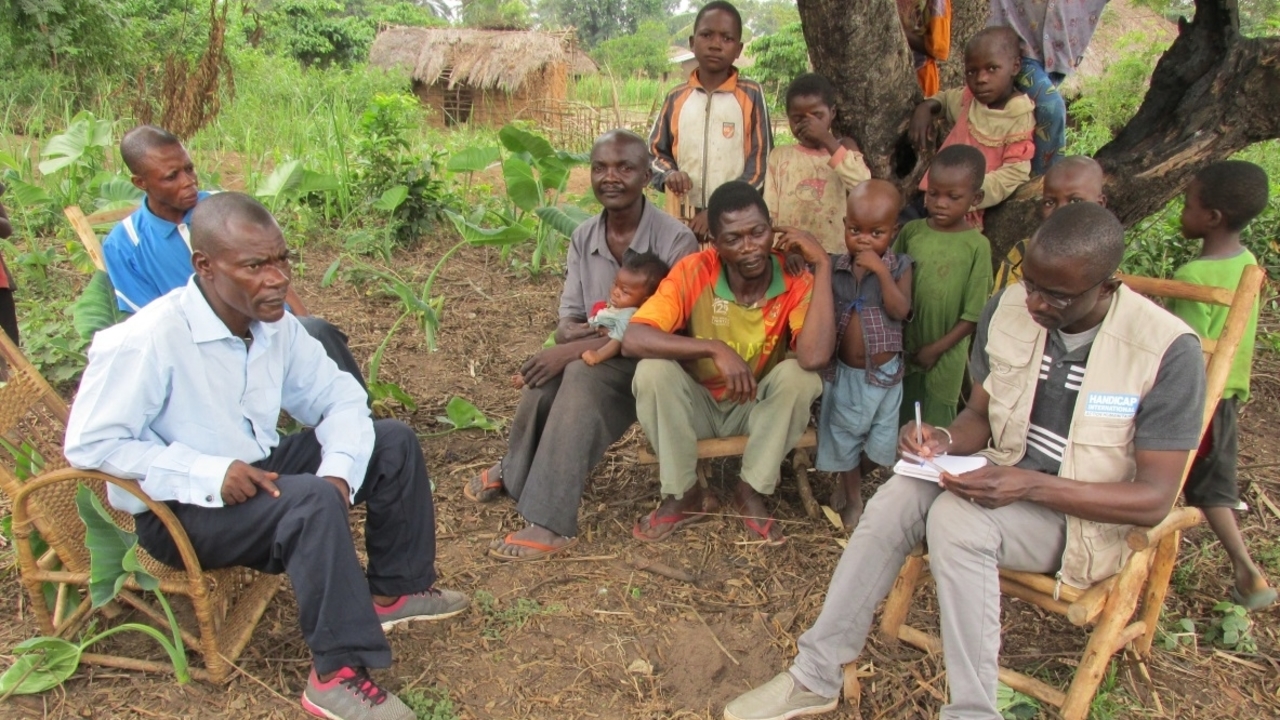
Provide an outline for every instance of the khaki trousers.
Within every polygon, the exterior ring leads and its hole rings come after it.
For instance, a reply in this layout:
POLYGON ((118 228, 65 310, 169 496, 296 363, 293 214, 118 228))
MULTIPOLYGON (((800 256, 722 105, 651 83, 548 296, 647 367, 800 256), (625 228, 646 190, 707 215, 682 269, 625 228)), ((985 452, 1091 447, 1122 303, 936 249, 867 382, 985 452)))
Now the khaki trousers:
POLYGON ((821 394, 822 384, 819 374, 803 370, 794 358, 781 361, 757 385, 757 400, 741 404, 728 401, 718 401, 675 360, 644 359, 638 363, 632 385, 638 419, 658 457, 662 495, 680 497, 696 484, 697 440, 745 434, 749 436, 742 459, 741 478, 760 493, 771 496, 777 484, 781 462, 807 428, 811 403, 821 394))

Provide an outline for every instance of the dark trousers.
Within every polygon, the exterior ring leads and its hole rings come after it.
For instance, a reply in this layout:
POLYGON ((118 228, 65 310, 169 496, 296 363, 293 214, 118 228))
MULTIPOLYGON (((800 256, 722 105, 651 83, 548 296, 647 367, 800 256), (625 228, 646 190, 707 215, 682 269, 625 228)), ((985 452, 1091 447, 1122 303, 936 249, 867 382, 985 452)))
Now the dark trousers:
MULTIPOLYGON (((16 308, 12 288, 0 288, 0 327, 9 337, 15 345, 19 345, 19 330, 16 315, 16 308)), ((0 265, 0 272, 4 272, 3 267, 0 265)))
POLYGON ((296 318, 309 335, 321 343, 328 357, 333 360, 339 369, 353 376, 363 389, 367 390, 360 366, 349 349, 347 335, 331 323, 321 318, 314 316, 301 316, 296 318))
MULTIPOLYGON (((428 590, 436 581, 434 511, 428 475, 418 439, 409 427, 396 420, 375 421, 375 447, 364 481, 354 500, 368 508, 365 529, 368 569, 362 571, 352 539, 345 500, 331 484, 313 474, 319 467, 322 451, 312 429, 285 438, 270 456, 254 465, 279 474, 277 499, 262 491, 239 505, 215 508, 166 502, 181 522, 204 568, 246 566, 268 573, 287 573, 296 595, 302 632, 320 675, 346 667, 388 667, 392 653, 374 610, 371 593, 393 597, 428 590)), ((160 561, 180 568, 182 563, 172 539, 152 512, 135 516, 139 544, 160 561)))
POLYGON ((637 420, 631 386, 637 360, 616 357, 593 367, 579 360, 570 363, 560 376, 537 388, 524 388, 512 425, 507 455, 502 460, 503 484, 508 493, 518 501, 517 508, 525 520, 567 537, 577 536, 578 509, 587 478, 604 453, 637 420))

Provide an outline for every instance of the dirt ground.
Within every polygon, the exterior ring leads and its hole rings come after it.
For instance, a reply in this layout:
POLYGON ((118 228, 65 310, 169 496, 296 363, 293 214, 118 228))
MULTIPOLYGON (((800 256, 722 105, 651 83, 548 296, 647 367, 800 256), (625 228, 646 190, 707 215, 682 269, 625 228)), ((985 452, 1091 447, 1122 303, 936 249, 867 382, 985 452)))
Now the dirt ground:
MULTIPOLYGON (((438 352, 428 353, 417 329, 399 332, 385 356, 382 378, 400 383, 420 403, 417 413, 400 415, 420 431, 436 489, 440 582, 473 595, 473 609, 456 619, 401 628, 391 634, 396 664, 376 674, 398 693, 424 691, 447 697, 459 718, 720 718, 724 702, 786 668, 799 636, 816 617, 840 550, 840 534, 826 521, 806 518, 793 479, 785 474, 774 508, 790 540, 782 547, 762 547, 732 518, 718 518, 654 546, 642 546, 629 535, 635 519, 657 504, 657 479, 635 464, 638 427, 613 448, 592 476, 580 510, 582 544, 561 559, 503 565, 484 556, 493 537, 522 526, 510 500, 480 506, 462 499, 465 479, 502 455, 505 434, 468 431, 432 436, 444 429, 436 419, 451 396, 466 397, 491 417, 509 422, 519 397, 508 379, 554 327, 559 278, 529 279, 490 249, 466 249, 448 262, 436 287, 447 299, 438 352), (679 582, 635 568, 644 559, 689 572, 697 582, 679 582)), ((271 605, 239 662, 241 672, 225 687, 175 684, 170 677, 84 667, 62 689, 0 703, 0 718, 304 718, 297 701, 308 670, 308 654, 296 628, 294 599, 286 587, 271 605)), ((1154 653, 1149 682, 1123 664, 1105 686, 1096 717, 1280 718, 1280 623, 1275 609, 1254 615, 1257 654, 1229 655, 1203 643, 1154 653)), ((1251 484, 1245 496, 1252 510, 1241 517, 1253 550, 1272 576, 1280 579, 1279 511, 1280 482, 1276 482, 1280 361, 1267 355, 1259 360, 1256 399, 1244 416, 1241 463, 1251 484)), ((947 691, 940 658, 873 638, 859 663, 865 680, 861 718, 935 717, 947 691)), ((306 248, 297 283, 307 305, 348 332, 355 355, 366 362, 398 315, 397 302, 371 285, 341 281, 324 290, 318 281, 336 252, 306 248)), ((1011 665, 1054 681, 1068 678, 1085 638, 1076 628, 1023 602, 1006 600, 1004 657, 1011 665)), ((1192 618, 1201 629, 1214 617, 1211 607, 1226 595, 1228 566, 1212 534, 1199 528, 1187 536, 1165 618, 1192 618)), ((37 634, 10 552, 4 553, 0 648, 37 634)), ((446 245, 439 239, 397 257, 397 273, 423 280, 446 245)), ((937 607, 931 597, 918 603, 912 621, 935 627, 937 607)), ((129 637, 130 652, 161 657, 149 638, 129 637)), ((734 475, 730 460, 717 467, 713 480, 734 475)), ((824 499, 829 481, 815 476, 815 491, 824 499)), ((832 717, 858 717, 844 703, 832 717)))

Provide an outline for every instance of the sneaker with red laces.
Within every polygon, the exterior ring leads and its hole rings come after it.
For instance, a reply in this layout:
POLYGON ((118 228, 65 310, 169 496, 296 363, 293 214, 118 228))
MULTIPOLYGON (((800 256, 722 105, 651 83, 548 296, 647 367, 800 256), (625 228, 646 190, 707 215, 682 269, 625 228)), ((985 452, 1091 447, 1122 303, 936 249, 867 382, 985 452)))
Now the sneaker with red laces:
POLYGON ((382 606, 375 603, 375 610, 384 631, 401 624, 417 620, 438 620, 454 616, 464 611, 470 603, 468 597, 461 592, 433 587, 423 592, 401 596, 396 602, 388 606, 382 606))
POLYGON ((379 687, 364 668, 344 668, 327 682, 320 683, 313 667, 301 700, 302 708, 312 715, 333 720, 416 720, 416 714, 392 693, 379 687))

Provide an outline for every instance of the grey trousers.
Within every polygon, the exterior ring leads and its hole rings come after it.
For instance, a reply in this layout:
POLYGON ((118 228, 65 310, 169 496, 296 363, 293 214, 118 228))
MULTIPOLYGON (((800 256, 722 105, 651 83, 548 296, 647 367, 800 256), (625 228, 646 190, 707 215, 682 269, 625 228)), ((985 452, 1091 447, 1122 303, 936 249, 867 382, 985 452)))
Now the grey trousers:
MULTIPOLYGON (((424 591, 436 581, 434 508, 424 458, 414 430, 396 420, 376 420, 374 452, 355 502, 367 505, 365 533, 369 568, 362 570, 351 535, 346 504, 333 485, 315 475, 321 460, 321 448, 312 429, 284 438, 272 455, 254 465, 278 474, 279 498, 260 492, 242 504, 216 508, 166 502, 180 520, 204 568, 247 566, 270 574, 287 573, 296 595, 302 632, 320 675, 346 667, 388 667, 392 653, 373 606, 372 593, 392 597, 424 591)), ((160 561, 179 568, 183 564, 170 535, 152 512, 134 516, 140 545, 160 561)))
POLYGON ((1056 572, 1065 546, 1065 515, 1036 504, 1021 502, 992 510, 970 503, 928 481, 894 475, 873 495, 836 568, 819 619, 798 641, 798 656, 789 671, 812 691, 829 698, 839 695, 842 684, 842 666, 854 661, 863 649, 877 605, 887 595, 908 553, 920 541, 927 538, 931 573, 935 579, 950 700, 941 710, 943 720, 999 720, 996 699, 1000 629, 1000 594, 997 567, 1030 572, 1056 572))
POLYGON ((501 460, 502 480, 505 489, 517 502, 517 509, 526 521, 567 537, 577 536, 578 509, 587 479, 610 445, 621 437, 635 421, 635 401, 631 393, 632 378, 636 365, 636 360, 616 357, 593 367, 580 360, 571 362, 561 375, 536 388, 524 388, 513 420, 507 455, 501 460))
POLYGON ((783 360, 758 381, 756 400, 745 403, 715 400, 709 391, 674 360, 646 359, 639 362, 633 382, 638 418, 658 457, 662 495, 680 498, 696 484, 697 443, 698 439, 748 435, 741 463, 741 478, 759 493, 772 496, 778 482, 780 465, 803 433, 809 421, 811 403, 822 393, 822 381, 818 374, 806 371, 793 359, 783 360))
POLYGON ((353 376, 363 389, 367 390, 360 366, 349 349, 347 335, 331 323, 317 316, 298 316, 297 319, 309 335, 321 343, 328 357, 333 360, 339 369, 353 376))

